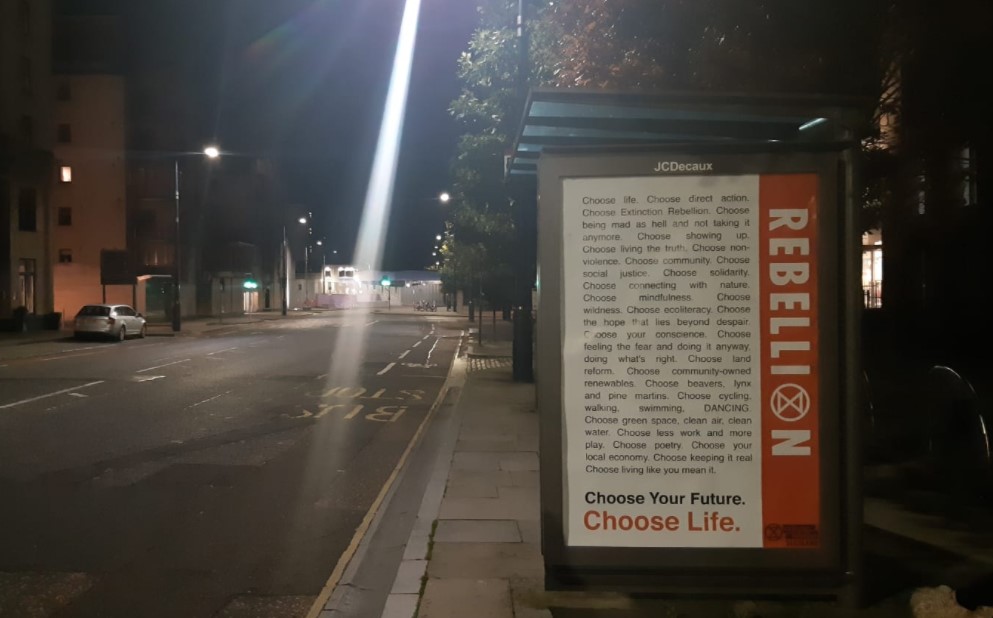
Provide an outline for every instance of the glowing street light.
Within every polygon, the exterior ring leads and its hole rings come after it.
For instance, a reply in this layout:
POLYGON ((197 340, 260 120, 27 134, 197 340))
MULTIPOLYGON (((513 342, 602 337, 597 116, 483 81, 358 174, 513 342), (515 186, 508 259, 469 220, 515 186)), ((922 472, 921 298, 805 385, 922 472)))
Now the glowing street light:
MULTIPOLYGON (((173 285, 172 320, 172 330, 178 333, 181 329, 181 302, 180 279, 181 272, 180 227, 180 172, 179 157, 195 155, 199 153, 183 153, 183 155, 177 155, 174 159, 174 175, 175 239, 173 285)), ((201 154, 211 159, 216 159, 221 155, 218 147, 212 145, 204 148, 201 154)))
POLYGON ((438 199, 442 204, 447 204, 451 199, 451 195, 447 192, 443 192, 439 194, 438 199))
POLYGON ((435 240, 440 241, 442 240, 442 235, 440 234, 438 234, 435 236, 435 240))

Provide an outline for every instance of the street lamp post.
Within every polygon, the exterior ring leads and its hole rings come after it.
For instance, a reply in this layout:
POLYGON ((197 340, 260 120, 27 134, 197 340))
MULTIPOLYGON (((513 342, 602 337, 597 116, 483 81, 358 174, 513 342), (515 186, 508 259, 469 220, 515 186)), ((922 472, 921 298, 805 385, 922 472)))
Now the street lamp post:
MULTIPOLYGON (((289 291, 289 280, 288 276, 289 270, 289 256, 285 220, 282 226, 282 257, 281 261, 282 265, 282 290, 281 313, 285 317, 288 311, 289 291)), ((297 223, 304 224, 308 223, 306 217, 300 217, 297 223)), ((306 245, 305 247, 305 260, 306 258, 306 245)))
POLYGON ((322 259, 321 274, 321 294, 325 295, 327 294, 326 283, 326 254, 323 248, 323 241, 319 239, 315 244, 320 247, 322 247, 321 254, 322 259))
POLYGON ((281 261, 280 259, 282 273, 281 274, 281 316, 287 316, 288 294, 288 283, 287 260, 287 247, 286 226, 284 221, 282 228, 281 261))
MULTIPOLYGON (((181 297, 180 280, 181 270, 180 229, 180 178, 179 157, 174 158, 174 198, 175 222, 174 237, 175 242, 174 255, 172 318, 172 331, 181 332, 181 297)), ((212 160, 220 156, 220 150, 215 146, 206 146, 201 153, 212 160)))
POLYGON ((174 203, 175 207, 174 254, 173 293, 172 316, 172 331, 179 332, 181 328, 180 266, 180 187, 179 160, 177 157, 174 161, 174 203))

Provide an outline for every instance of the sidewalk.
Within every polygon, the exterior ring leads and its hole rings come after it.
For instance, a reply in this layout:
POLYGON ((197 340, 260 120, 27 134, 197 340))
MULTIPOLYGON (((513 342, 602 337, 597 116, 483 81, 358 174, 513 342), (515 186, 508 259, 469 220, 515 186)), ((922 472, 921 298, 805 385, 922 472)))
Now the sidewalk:
POLYGON ((622 594, 544 591, 540 542, 538 458, 538 416, 535 408, 534 385, 511 381, 509 323, 498 326, 495 339, 484 323, 484 344, 469 346, 469 370, 457 408, 460 426, 447 471, 441 468, 443 495, 437 503, 435 520, 422 523, 412 535, 382 616, 386 618, 533 618, 671 616, 791 617, 796 616, 863 616, 881 618, 910 616, 909 597, 917 587, 972 582, 973 591, 960 590, 962 603, 978 601, 989 604, 983 595, 991 580, 982 580, 993 572, 993 541, 988 530, 947 530, 947 523, 874 498, 866 501, 865 583, 867 608, 852 610, 826 602, 794 601, 670 600, 622 594))

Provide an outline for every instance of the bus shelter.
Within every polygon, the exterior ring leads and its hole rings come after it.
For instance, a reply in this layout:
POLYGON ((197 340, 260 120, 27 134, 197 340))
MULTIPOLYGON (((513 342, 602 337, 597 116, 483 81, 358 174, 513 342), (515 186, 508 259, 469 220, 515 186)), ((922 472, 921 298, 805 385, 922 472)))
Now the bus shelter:
POLYGON ((863 104, 815 97, 711 96, 538 89, 531 93, 506 171, 519 199, 533 206, 537 308, 535 369, 540 430, 542 548, 548 589, 598 589, 670 593, 857 598, 861 523, 858 336, 860 298, 857 157, 863 104))

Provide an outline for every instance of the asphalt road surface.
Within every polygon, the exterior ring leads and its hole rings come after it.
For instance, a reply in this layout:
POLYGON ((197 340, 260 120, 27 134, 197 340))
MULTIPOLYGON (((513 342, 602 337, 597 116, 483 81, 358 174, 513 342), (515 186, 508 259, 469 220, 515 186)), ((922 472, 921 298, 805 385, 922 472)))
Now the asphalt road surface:
POLYGON ((343 313, 241 326, 215 336, 131 340, 121 344, 65 341, 34 345, 34 355, 0 353, 0 616, 301 616, 310 607, 437 398, 461 339, 460 323, 443 317, 343 313))

